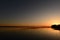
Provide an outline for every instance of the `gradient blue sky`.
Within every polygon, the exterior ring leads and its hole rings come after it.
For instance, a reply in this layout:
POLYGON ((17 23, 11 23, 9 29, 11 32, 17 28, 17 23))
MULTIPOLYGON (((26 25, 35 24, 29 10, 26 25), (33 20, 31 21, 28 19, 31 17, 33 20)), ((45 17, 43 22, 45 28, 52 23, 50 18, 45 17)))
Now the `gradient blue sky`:
POLYGON ((60 23, 60 1, 58 0, 1 0, 0 3, 0 25, 3 25, 1 26, 6 25, 11 25, 9 26, 13 25, 16 26, 14 25, 19 26, 46 26, 50 25, 54 23, 60 23))

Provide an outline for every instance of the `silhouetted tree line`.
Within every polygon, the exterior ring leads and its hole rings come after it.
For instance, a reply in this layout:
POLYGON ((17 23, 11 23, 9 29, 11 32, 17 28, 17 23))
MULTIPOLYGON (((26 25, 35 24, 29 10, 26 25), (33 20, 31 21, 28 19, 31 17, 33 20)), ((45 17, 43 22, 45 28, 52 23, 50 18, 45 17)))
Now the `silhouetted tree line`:
POLYGON ((56 30, 60 30, 60 24, 58 25, 53 25, 50 27, 56 30))

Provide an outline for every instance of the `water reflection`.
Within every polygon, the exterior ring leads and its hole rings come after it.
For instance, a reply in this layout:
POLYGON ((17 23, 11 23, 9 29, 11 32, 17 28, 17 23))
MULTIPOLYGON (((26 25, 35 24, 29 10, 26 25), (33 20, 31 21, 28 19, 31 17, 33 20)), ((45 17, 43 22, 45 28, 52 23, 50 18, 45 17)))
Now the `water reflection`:
POLYGON ((59 36, 60 37, 60 31, 49 28, 39 28, 39 29, 21 29, 21 28, 0 28, 0 35, 4 36, 2 38, 10 38, 11 39, 12 38, 12 39, 31 39, 32 40, 32 39, 36 39, 37 40, 37 39, 42 39, 45 40, 45 39, 53 39, 56 40, 59 39, 60 40, 59 36), (6 37, 5 37, 6 36, 6 37), (11 37, 11 38, 10 37, 11 37))

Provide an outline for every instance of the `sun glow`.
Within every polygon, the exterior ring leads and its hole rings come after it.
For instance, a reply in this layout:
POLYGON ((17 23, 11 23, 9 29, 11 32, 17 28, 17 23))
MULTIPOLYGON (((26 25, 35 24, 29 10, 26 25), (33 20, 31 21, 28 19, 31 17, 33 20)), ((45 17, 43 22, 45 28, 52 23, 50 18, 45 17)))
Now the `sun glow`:
POLYGON ((56 19, 52 19, 51 24, 52 25, 59 25, 60 24, 60 20, 56 19))
POLYGON ((54 25, 55 24, 56 25, 60 24, 60 23, 51 23, 54 25))

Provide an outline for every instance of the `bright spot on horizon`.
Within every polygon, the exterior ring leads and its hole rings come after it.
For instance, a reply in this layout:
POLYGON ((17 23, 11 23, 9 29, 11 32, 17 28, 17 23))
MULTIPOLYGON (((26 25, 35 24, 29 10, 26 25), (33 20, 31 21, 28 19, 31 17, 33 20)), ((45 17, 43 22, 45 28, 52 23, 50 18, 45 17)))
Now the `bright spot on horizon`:
POLYGON ((51 24, 56 25, 60 24, 60 23, 53 23, 51 24))
POLYGON ((60 23, 59 19, 53 19, 51 23, 51 25, 59 25, 60 23))

